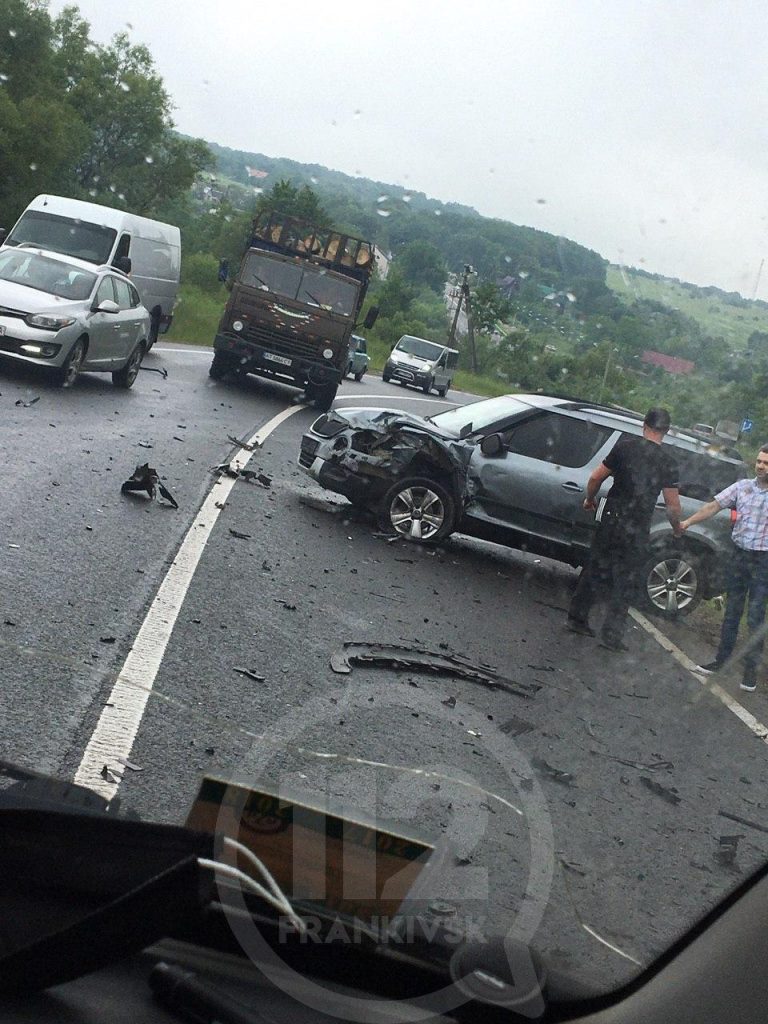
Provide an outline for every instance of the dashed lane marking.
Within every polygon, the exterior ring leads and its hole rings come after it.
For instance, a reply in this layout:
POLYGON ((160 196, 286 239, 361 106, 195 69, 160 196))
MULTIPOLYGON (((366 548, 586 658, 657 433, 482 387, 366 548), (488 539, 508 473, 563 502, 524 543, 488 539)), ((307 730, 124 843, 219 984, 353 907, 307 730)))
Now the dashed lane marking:
MULTIPOLYGON (((222 476, 208 494, 164 578, 121 670, 86 748, 74 781, 93 790, 108 799, 114 796, 119 785, 120 762, 129 758, 156 678, 179 614, 200 559, 221 511, 217 505, 225 502, 236 481, 234 477, 222 476), (106 779, 102 773, 105 765, 112 770, 106 779)), ((248 440, 248 444, 259 448, 275 429, 303 407, 295 406, 285 409, 271 419, 248 440)), ((241 449, 230 462, 231 468, 244 469, 254 453, 241 449)))

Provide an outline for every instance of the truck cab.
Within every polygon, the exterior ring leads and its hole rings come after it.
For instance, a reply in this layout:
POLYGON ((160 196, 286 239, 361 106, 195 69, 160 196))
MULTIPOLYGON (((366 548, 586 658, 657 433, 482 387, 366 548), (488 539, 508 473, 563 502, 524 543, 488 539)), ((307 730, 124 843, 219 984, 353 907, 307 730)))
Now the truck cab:
MULTIPOLYGON (((351 335, 355 329, 374 264, 373 246, 364 240, 269 211, 255 218, 251 243, 242 260, 214 341, 214 357, 209 373, 216 380, 232 373, 253 373, 304 388, 307 398, 323 410, 330 408, 348 364, 351 335)), ((366 328, 374 323, 378 311, 372 307, 363 323, 366 328)))

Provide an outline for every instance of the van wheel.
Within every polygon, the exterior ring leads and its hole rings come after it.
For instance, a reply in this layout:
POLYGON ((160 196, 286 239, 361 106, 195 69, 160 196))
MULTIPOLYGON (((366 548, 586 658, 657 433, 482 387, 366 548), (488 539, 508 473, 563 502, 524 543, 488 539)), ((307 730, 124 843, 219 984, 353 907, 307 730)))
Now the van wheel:
POLYGON ((147 347, 146 351, 150 351, 158 339, 161 314, 160 310, 153 310, 151 313, 151 319, 150 328, 147 341, 147 347))
POLYGON ((429 380, 422 385, 422 390, 424 394, 429 394, 433 386, 434 382, 434 378, 430 378, 429 380))
POLYGON ((382 374, 382 381, 386 383, 390 381, 390 376, 385 370, 382 374))
POLYGON ((651 553, 643 564, 640 575, 640 590, 639 599, 645 610, 668 619, 673 619, 690 614, 701 601, 706 583, 706 567, 704 559, 677 545, 668 544, 651 553))
POLYGON ((455 505, 453 498, 443 485, 432 479, 419 477, 401 479, 387 491, 380 503, 378 513, 379 525, 384 532, 394 533, 414 542, 425 544, 438 543, 451 533, 454 527, 455 505))
POLYGON ((357 382, 361 381, 365 373, 365 369, 364 369, 362 370, 361 370, 357 373, 355 373, 354 378, 357 382))
POLYGON ((439 396, 444 399, 449 389, 449 385, 443 386, 445 387, 437 388, 437 392, 439 396))
POLYGON ((145 347, 142 341, 135 349, 124 367, 119 370, 112 373, 112 381, 115 386, 125 389, 130 389, 133 385, 138 375, 145 352, 145 347))

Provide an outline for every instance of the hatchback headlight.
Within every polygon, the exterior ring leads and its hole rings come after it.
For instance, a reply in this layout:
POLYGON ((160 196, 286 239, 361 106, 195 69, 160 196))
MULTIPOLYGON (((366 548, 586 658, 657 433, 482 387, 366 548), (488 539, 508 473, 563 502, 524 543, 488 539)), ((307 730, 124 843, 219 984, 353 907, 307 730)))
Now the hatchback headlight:
POLYGON ((75 323, 75 318, 71 317, 42 314, 31 314, 25 318, 25 322, 30 326, 37 327, 49 330, 59 330, 75 323))

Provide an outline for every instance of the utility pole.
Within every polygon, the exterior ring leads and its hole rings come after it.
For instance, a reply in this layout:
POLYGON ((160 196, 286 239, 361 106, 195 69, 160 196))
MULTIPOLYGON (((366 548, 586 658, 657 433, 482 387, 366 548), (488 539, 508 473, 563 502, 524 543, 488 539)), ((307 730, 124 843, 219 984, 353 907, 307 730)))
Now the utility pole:
POLYGON ((607 381, 612 354, 617 350, 611 345, 609 348, 599 394, 598 399, 598 403, 602 402, 603 396, 607 381))
POLYGON ((471 364, 473 372, 477 374, 477 363, 470 297, 468 278, 474 272, 472 266, 465 264, 463 277, 459 291, 459 295, 449 336, 449 346, 453 347, 455 343, 455 338, 458 320, 463 299, 465 303, 470 347, 471 364))

